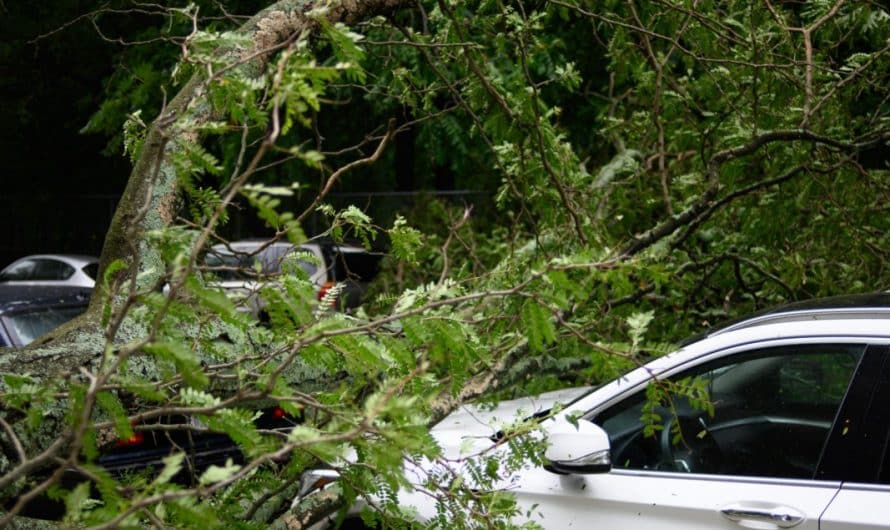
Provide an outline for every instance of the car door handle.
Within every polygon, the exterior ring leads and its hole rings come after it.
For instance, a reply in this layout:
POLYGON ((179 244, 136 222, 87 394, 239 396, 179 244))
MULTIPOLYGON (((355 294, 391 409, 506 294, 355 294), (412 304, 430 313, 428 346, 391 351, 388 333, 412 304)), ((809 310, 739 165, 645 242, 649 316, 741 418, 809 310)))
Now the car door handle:
POLYGON ((725 517, 735 522, 754 521, 762 523, 770 523, 774 524, 779 528, 790 528, 796 526, 804 520, 804 515, 795 509, 785 506, 754 506, 741 503, 736 503, 728 506, 720 510, 725 517))

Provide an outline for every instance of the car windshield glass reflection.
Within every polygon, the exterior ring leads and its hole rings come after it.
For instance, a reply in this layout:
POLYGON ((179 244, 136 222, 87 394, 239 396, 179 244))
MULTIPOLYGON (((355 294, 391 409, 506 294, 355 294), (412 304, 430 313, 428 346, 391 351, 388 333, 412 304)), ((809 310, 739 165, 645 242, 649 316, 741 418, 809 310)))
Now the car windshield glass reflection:
POLYGON ((34 340, 84 312, 86 307, 55 308, 25 313, 10 314, 3 317, 7 326, 17 338, 21 346, 27 345, 34 340))
POLYGON ((787 346, 755 351, 728 357, 695 368, 671 379, 691 385, 695 379, 706 393, 712 409, 709 413, 684 395, 660 396, 657 391, 641 392, 601 413, 596 420, 609 434, 615 468, 807 479, 812 479, 830 429, 856 366, 864 350, 863 345, 824 345, 787 346))
MULTIPOLYGON (((237 281, 261 279, 270 277, 280 274, 282 258, 273 259, 269 256, 261 256, 245 254, 229 254, 216 253, 207 255, 204 263, 216 278, 222 281, 237 281)), ((317 266, 299 258, 297 265, 310 276, 317 270, 317 266)))
POLYGON ((254 279, 256 276, 254 265, 259 261, 255 256, 242 256, 219 254, 211 254, 206 257, 205 262, 207 266, 218 279, 224 281, 254 279))

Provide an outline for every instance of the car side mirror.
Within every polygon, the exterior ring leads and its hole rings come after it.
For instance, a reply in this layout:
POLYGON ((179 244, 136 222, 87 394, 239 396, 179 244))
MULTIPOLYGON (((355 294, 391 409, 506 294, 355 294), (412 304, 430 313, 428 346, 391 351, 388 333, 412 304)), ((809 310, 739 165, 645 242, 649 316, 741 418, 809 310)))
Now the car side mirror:
POLYGON ((545 425, 547 436, 548 447, 545 453, 545 469, 558 474, 585 474, 604 473, 611 470, 610 446, 608 434, 600 427, 588 421, 582 420, 571 422, 565 417, 557 417, 554 422, 545 425))

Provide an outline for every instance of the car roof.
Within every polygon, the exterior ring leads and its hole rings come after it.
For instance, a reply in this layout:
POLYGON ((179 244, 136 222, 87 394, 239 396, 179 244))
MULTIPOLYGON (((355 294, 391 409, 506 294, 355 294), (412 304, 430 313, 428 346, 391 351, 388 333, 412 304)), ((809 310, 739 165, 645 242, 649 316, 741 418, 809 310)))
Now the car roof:
POLYGON ((98 258, 94 256, 75 254, 35 254, 21 257, 15 260, 11 263, 29 259, 52 259, 60 261, 63 261, 78 267, 91 263, 98 263, 98 258))
POLYGON ((686 341, 676 350, 626 374, 594 391, 570 408, 586 411, 592 406, 620 393, 628 388, 646 384, 651 379, 704 360, 729 349, 767 347, 784 344, 854 343, 869 344, 890 344, 890 293, 867 294, 833 297, 793 303, 765 310, 708 331, 686 341))
POLYGON ((712 337, 732 331, 773 323, 812 320, 839 319, 890 318, 890 291, 836 296, 794 302, 764 309, 744 316, 726 321, 688 338, 678 343, 681 347, 712 337))
POLYGON ((260 247, 273 247, 302 248, 306 249, 317 248, 328 248, 343 252, 366 252, 373 253, 358 243, 348 242, 338 243, 328 238, 315 239, 311 239, 300 244, 296 245, 286 240, 275 241, 270 243, 270 239, 258 238, 247 238, 227 243, 219 243, 212 246, 211 249, 216 252, 225 251, 230 248, 239 252, 252 251, 260 247))
POLYGON ((696 338, 711 337, 737 330, 768 324, 783 322, 836 319, 843 320, 869 318, 890 318, 890 292, 847 295, 815 299, 790 303, 776 307, 766 309, 720 325, 707 331, 704 335, 696 338))
POLYGON ((91 289, 82 287, 55 285, 32 285, 0 284, 0 313, 19 311, 25 311, 36 308, 54 306, 86 305, 90 300, 91 289))
POLYGON ((299 245, 295 245, 288 241, 279 241, 271 242, 266 239, 245 239, 227 243, 222 243, 216 244, 211 247, 211 252, 224 253, 228 253, 230 249, 240 253, 251 253, 262 247, 265 250, 271 248, 309 248, 317 245, 308 242, 299 245))

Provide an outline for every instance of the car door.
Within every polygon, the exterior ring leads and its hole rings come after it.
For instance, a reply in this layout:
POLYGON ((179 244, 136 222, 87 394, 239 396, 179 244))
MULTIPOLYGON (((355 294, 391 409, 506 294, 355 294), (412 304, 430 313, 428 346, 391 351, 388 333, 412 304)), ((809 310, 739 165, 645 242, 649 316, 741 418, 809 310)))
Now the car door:
POLYGON ((516 491, 520 503, 529 509, 530 518, 548 528, 590 527, 671 529, 714 528, 819 528, 819 518, 841 486, 840 480, 815 479, 823 447, 865 348, 863 344, 836 344, 782 345, 735 351, 690 368, 680 368, 662 382, 631 390, 589 412, 581 421, 593 421, 609 434, 613 470, 599 474, 556 475, 539 468, 530 476, 524 476, 516 491))
POLYGON ((890 349, 886 346, 872 346, 861 363, 867 367, 859 370, 863 375, 849 393, 826 447, 824 460, 820 467, 820 474, 826 477, 843 480, 842 487, 822 516, 820 528, 824 530, 873 530, 890 528, 890 443, 890 409, 887 405, 890 400, 890 349))

